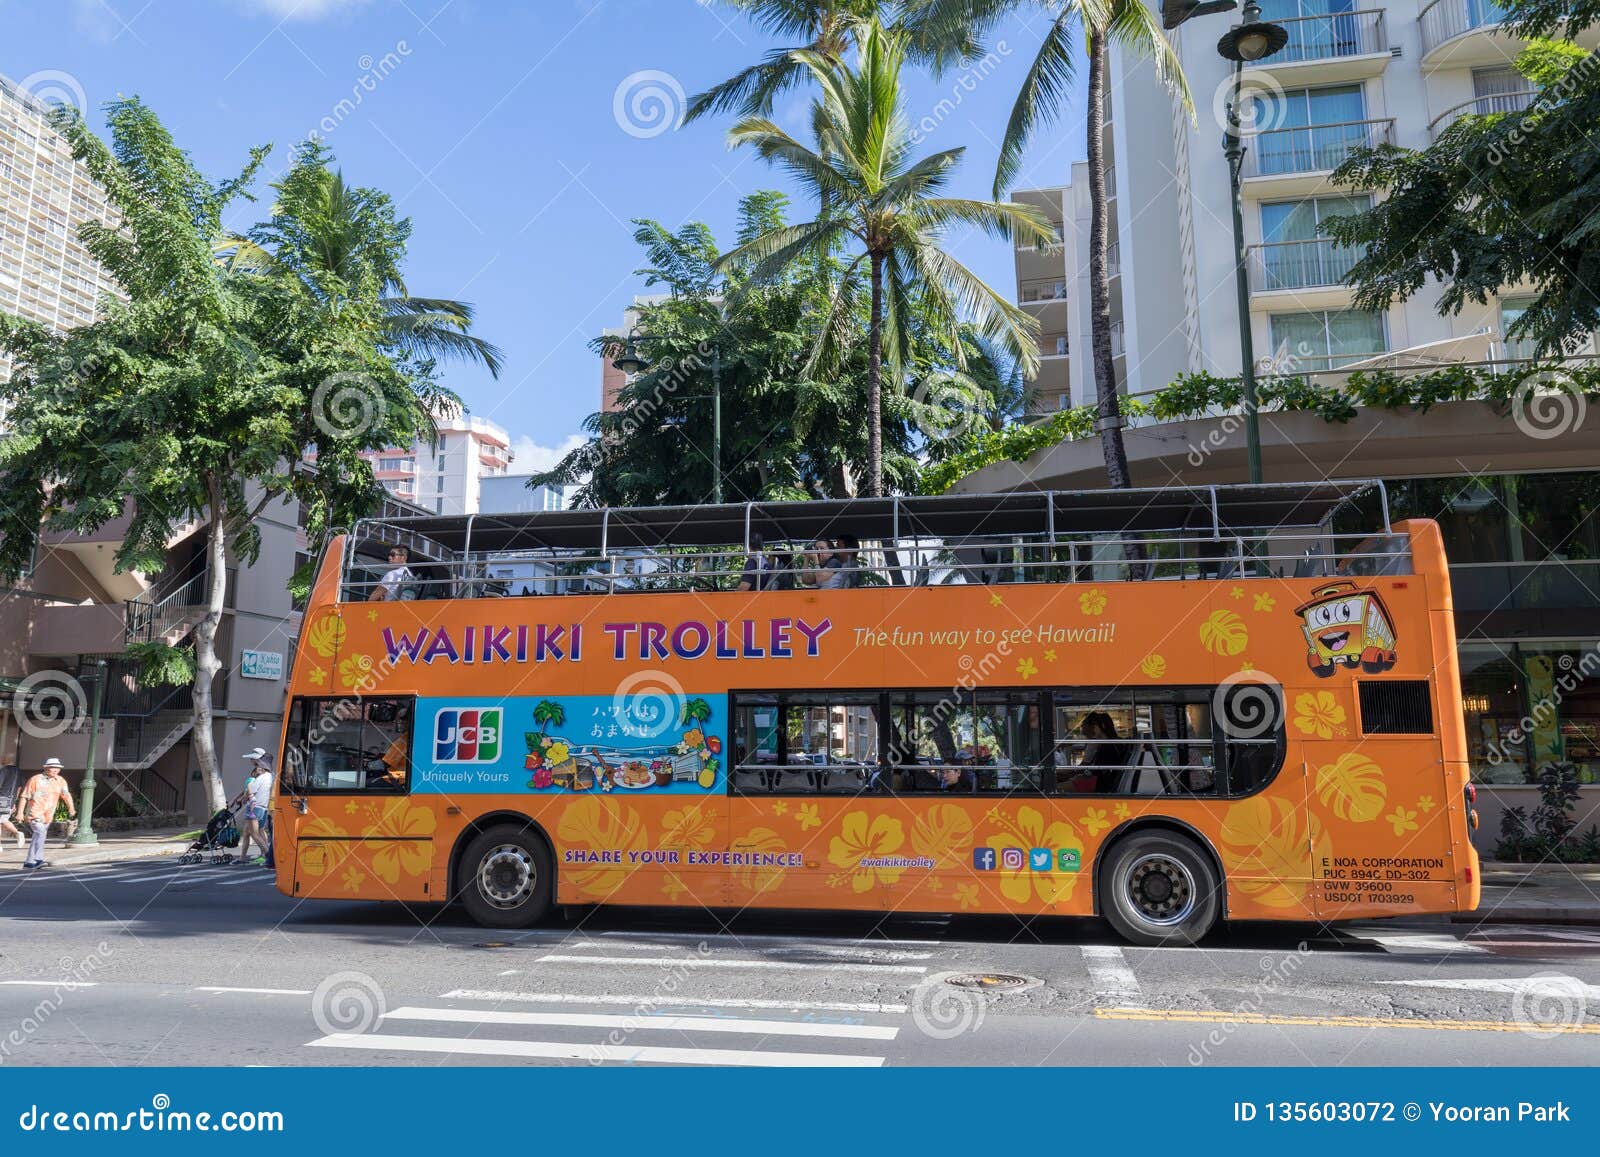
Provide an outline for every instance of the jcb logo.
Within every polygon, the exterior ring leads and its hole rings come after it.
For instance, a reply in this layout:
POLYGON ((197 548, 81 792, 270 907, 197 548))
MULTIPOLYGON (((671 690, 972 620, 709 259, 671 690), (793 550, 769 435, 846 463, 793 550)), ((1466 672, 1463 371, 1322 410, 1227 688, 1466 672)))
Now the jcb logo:
POLYGON ((478 709, 440 709, 435 720, 434 762, 439 763, 493 763, 499 758, 502 711, 499 707, 478 709))

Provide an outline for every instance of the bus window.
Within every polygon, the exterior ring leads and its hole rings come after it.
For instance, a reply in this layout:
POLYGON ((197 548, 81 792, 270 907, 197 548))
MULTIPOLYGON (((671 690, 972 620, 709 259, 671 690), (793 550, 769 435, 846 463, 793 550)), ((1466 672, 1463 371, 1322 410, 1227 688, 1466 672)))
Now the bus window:
POLYGON ((1277 774, 1285 760, 1286 740, 1282 694, 1278 688, 1264 683, 1240 682, 1221 691, 1217 714, 1218 739, 1223 744, 1227 794, 1235 796, 1247 795, 1264 789, 1277 774))
POLYGON ((408 698, 343 698, 335 699, 295 699, 287 728, 287 744, 284 762, 285 787, 292 792, 403 794, 408 790, 413 702, 408 698))
POLYGON ((740 793, 809 794, 814 793, 856 793, 877 788, 879 770, 879 698, 876 694, 840 692, 795 692, 778 695, 737 696, 733 716, 735 761, 732 783, 740 793))
POLYGON ((1056 741, 1054 758, 1056 790, 1064 794, 1169 795, 1209 795, 1218 792, 1210 688, 1156 689, 1134 691, 1061 691, 1056 694, 1055 715, 1056 741))
POLYGON ((1039 790, 1039 759, 1043 743, 1038 697, 1024 693, 985 695, 981 703, 970 691, 902 692, 890 696, 890 764, 895 768, 894 789, 902 793, 937 792, 964 794, 1039 790))

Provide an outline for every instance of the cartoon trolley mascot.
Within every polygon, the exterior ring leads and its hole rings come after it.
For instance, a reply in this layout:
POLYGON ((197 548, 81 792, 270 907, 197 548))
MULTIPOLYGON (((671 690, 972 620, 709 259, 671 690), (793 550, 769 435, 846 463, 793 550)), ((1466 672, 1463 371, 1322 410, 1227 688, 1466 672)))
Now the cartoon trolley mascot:
POLYGON ((1380 595, 1374 591, 1358 589, 1353 582, 1342 581, 1316 589, 1311 600, 1296 608, 1296 614, 1304 620, 1303 629, 1309 647, 1307 664, 1318 677, 1329 677, 1340 665, 1352 668, 1359 664, 1367 673, 1379 673, 1393 667, 1396 661, 1394 626, 1380 595))

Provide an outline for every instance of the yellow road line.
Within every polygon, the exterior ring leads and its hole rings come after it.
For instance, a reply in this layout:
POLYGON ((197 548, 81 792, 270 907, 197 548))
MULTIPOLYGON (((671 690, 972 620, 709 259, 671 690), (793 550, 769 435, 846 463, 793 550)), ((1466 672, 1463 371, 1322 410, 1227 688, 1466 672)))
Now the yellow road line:
POLYGON ((1574 1024, 1503 1021, 1428 1020, 1401 1018, 1346 1016, 1308 1016, 1178 1010, 1156 1010, 1132 1008, 1095 1008, 1096 1019, 1224 1024, 1255 1024, 1289 1026, 1359 1028, 1381 1028, 1600 1035, 1600 1025, 1584 1023, 1574 1024))

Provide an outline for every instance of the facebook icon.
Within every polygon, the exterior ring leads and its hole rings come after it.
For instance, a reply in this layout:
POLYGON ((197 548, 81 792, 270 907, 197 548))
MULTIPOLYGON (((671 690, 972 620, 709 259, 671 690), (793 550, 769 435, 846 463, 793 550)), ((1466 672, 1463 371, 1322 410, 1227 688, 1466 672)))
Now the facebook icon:
POLYGON ((995 866, 995 853, 993 849, 985 847, 973 849, 973 862, 975 870, 986 871, 993 870, 995 866))

